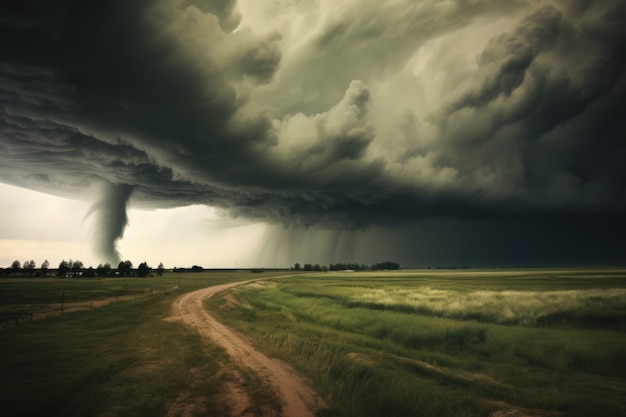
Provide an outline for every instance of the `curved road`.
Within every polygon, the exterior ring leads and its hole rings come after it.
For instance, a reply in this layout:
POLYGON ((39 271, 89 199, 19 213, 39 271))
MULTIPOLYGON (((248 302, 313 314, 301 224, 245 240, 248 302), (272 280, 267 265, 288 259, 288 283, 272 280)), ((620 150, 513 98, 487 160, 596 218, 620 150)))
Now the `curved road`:
POLYGON ((203 337, 209 338, 226 350, 234 362, 251 369, 257 373, 261 380, 267 382, 282 400, 282 412, 285 417, 314 417, 314 413, 322 402, 295 371, 287 365, 279 360, 270 358, 258 351, 228 328, 216 320, 205 308, 203 304, 204 300, 220 292, 238 285, 242 285, 255 280, 249 280, 210 287, 188 293, 178 298, 173 305, 174 313, 174 319, 179 319, 188 324, 195 327, 203 337))

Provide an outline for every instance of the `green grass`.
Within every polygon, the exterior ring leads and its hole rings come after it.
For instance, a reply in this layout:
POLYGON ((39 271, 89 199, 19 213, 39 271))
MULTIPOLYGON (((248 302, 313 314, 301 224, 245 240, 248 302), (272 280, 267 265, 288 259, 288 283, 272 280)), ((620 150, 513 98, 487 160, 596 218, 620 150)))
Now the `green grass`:
POLYGON ((341 416, 463 416, 487 416, 491 411, 510 408, 533 411, 535 415, 547 415, 554 410, 572 416, 614 416, 626 413, 626 270, 517 270, 512 271, 428 271, 395 273, 333 274, 307 275, 255 284, 231 290, 240 304, 229 303, 230 308, 217 308, 225 302, 218 297, 208 301, 208 305, 227 323, 254 337, 259 347, 290 362, 314 382, 319 392, 327 398, 330 406, 324 415, 341 416))
MULTIPOLYGON (((512 408, 532 411, 533 415, 547 415, 554 410, 569 416, 605 416, 626 415, 626 347, 625 304, 626 272, 622 270, 521 270, 513 271, 421 271, 390 273, 300 275, 296 277, 258 282, 232 291, 239 303, 226 302, 221 296, 207 302, 226 322, 253 337, 260 348, 291 363, 310 379, 329 406, 319 416, 488 416, 491 411, 512 408)), ((220 348, 203 343, 195 332, 179 323, 165 321, 175 296, 201 287, 271 275, 243 273, 202 273, 142 279, 0 279, 0 315, 7 318, 0 327, 0 399, 2 415, 154 416, 167 414, 177 404, 184 406, 200 401, 203 415, 225 415, 217 396, 226 376, 218 370, 229 360, 220 348), (33 321, 22 319, 18 328, 11 319, 13 314, 34 314, 33 321), (61 295, 67 305, 86 307, 60 315, 61 295), (91 303, 112 298, 117 301, 91 309, 91 303)), ((238 370, 262 409, 276 409, 276 404, 254 375, 238 370)))
POLYGON ((98 308, 45 316, 24 322, 18 327, 10 320, 0 329, 0 403, 3 416, 65 415, 96 416, 104 415, 153 416, 164 415, 172 404, 190 402, 200 397, 203 411, 210 415, 222 415, 225 409, 216 399, 224 377, 218 370, 229 359, 221 349, 204 343, 195 331, 179 323, 166 321, 174 298, 183 293, 207 286, 264 276, 242 272, 169 275, 159 278, 135 279, 18 279, 0 280, 1 309, 6 315, 18 311, 42 311, 49 308, 49 304, 60 304, 60 294, 65 290, 65 300, 85 303, 110 297, 133 296, 98 308))
POLYGON ((109 278, 105 279, 25 278, 0 279, 0 318, 5 326, 7 321, 11 321, 13 315, 33 314, 35 318, 42 315, 60 315, 62 302, 66 309, 77 304, 84 309, 90 309, 93 302, 108 299, 120 299, 165 293, 171 294, 179 291, 179 285, 184 289, 192 289, 204 285, 208 285, 214 280, 219 281, 223 277, 202 275, 198 276, 190 274, 184 276, 169 276, 158 278, 109 278))

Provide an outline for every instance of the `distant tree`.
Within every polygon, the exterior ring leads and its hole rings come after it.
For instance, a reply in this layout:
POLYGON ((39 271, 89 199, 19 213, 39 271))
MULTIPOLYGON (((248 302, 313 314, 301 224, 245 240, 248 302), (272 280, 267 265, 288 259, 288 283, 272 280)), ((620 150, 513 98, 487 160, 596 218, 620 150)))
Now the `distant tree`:
POLYGON ((372 265, 371 269, 374 270, 399 270, 401 266, 397 263, 387 261, 385 262, 379 263, 372 265))
POLYGON ((57 270, 57 276, 62 277, 66 275, 70 270, 70 263, 64 260, 62 260, 59 265, 58 269, 57 270))
POLYGON ((137 271, 137 276, 140 277, 145 277, 149 274, 151 269, 147 264, 146 262, 143 262, 138 266, 137 271))
POLYGON ((328 268, 332 271, 337 271, 354 270, 358 270, 359 267, 358 264, 352 263, 339 263, 335 264, 331 264, 328 268))
POLYGON ((317 272, 321 272, 322 271, 322 267, 318 264, 316 264, 313 266, 313 270, 317 272))
POLYGON ((11 266, 12 271, 13 269, 14 274, 18 274, 17 273, 21 268, 21 264, 19 260, 14 260, 11 266))
POLYGON ((57 276, 75 277, 82 276, 84 272, 84 265, 82 261, 69 259, 68 261, 62 260, 57 272, 57 276))
POLYGON ((163 263, 159 263, 158 267, 157 268, 157 276, 161 277, 163 275, 164 271, 164 267, 163 263))
POLYGON ((83 272, 84 268, 84 266, 83 262, 79 260, 76 260, 72 262, 71 261, 70 266, 71 272, 76 275, 78 275, 83 272))
POLYGON ((341 271, 350 269, 348 264, 338 263, 336 264, 330 264, 329 266, 329 270, 334 271, 341 271))
POLYGON ((40 267, 41 275, 45 277, 47 274, 49 267, 49 261, 46 259, 41 265, 40 267))
POLYGON ((84 271, 84 272, 83 276, 85 277, 92 278, 96 276, 96 270, 91 266, 84 271))
POLYGON ((303 266, 304 271, 313 271, 313 266, 314 265, 306 263, 308 264, 304 264, 304 268, 303 266))
POLYGON ((23 266, 23 270, 27 273, 29 277, 33 277, 32 276, 36 267, 36 264, 34 260, 28 260, 24 262, 23 266))
POLYGON ((128 277, 132 275, 132 262, 128 260, 124 261, 121 261, 118 265, 118 271, 120 276, 124 276, 128 277))
POLYGON ((300 263, 295 263, 294 268, 295 271, 301 271, 301 267, 300 263))
POLYGON ((108 263, 103 264, 99 264, 96 269, 96 272, 99 277, 105 277, 109 276, 111 269, 111 265, 108 263))

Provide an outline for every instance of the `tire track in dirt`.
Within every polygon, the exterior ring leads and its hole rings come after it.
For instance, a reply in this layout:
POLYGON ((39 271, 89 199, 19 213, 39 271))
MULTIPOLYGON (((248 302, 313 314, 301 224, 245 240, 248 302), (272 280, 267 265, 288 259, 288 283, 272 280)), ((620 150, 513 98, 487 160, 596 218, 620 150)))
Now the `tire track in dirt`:
POLYGON ((239 285, 245 284, 256 280, 250 280, 241 282, 225 284, 206 288, 185 294, 178 298, 173 305, 174 316, 169 319, 179 320, 196 328, 202 337, 206 337, 225 349, 234 362, 252 370, 279 395, 282 401, 282 414, 286 417, 314 417, 315 413, 323 403, 294 370, 282 361, 271 358, 258 351, 227 327, 216 320, 204 307, 204 300, 218 293, 239 285))

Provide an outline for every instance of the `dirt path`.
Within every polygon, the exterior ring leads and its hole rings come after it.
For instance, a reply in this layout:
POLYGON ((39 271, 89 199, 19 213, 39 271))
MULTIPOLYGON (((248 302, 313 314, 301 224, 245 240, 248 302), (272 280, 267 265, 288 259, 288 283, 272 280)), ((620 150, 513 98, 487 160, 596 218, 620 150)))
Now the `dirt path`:
MULTIPOLYGON (((178 319, 196 328, 203 337, 209 338, 226 350, 234 362, 254 371, 264 383, 268 384, 278 395, 282 401, 282 414, 286 417, 313 417, 315 412, 320 406, 321 402, 298 374, 286 364, 276 359, 270 358, 255 349, 227 327, 218 322, 215 318, 208 313, 203 304, 204 300, 224 290, 250 282, 250 281, 231 283, 207 288, 188 293, 178 298, 173 305, 174 315, 173 319, 178 319)), ((229 396, 247 396, 242 390, 236 389, 230 391, 229 396)), ((246 403, 250 398, 229 398, 236 403, 246 403)), ((235 413, 241 415, 241 409, 235 413)))

